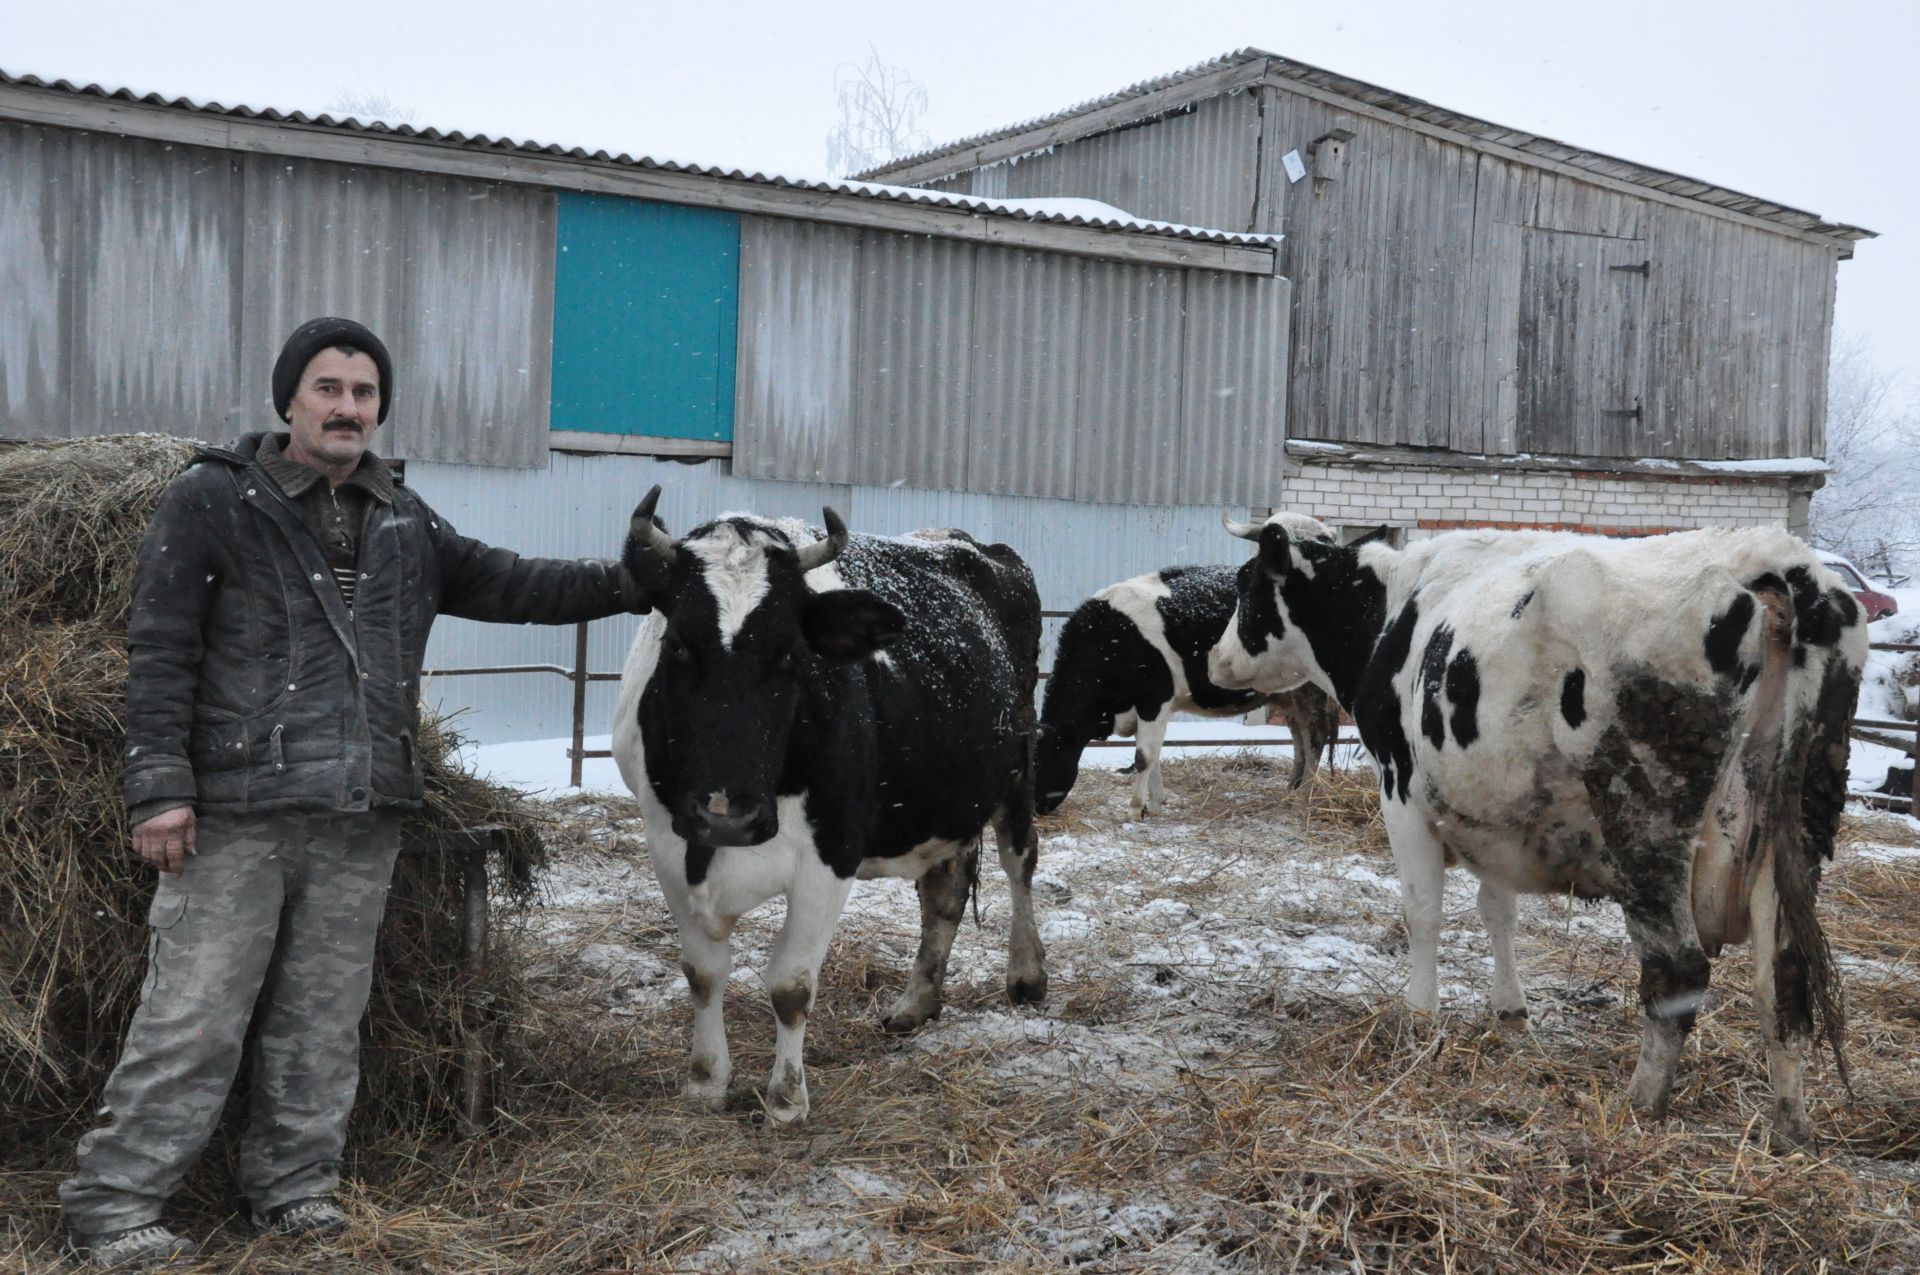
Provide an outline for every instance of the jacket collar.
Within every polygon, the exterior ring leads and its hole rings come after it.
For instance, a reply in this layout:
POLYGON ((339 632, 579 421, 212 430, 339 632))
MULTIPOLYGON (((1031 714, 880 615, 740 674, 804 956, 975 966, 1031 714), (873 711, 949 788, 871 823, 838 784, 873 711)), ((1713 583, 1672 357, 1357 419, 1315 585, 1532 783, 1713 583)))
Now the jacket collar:
MULTIPOLYGON (((259 440, 254 458, 288 497, 297 499, 325 479, 324 475, 311 467, 286 459, 284 452, 287 435, 267 434, 259 440)), ((361 488, 385 504, 393 504, 394 492, 391 470, 383 460, 371 452, 366 452, 352 475, 341 485, 361 488)))
MULTIPOLYGON (((216 461, 241 467, 257 465, 269 475, 282 492, 295 499, 324 476, 310 468, 284 459, 283 451, 286 435, 265 431, 245 433, 226 446, 201 445, 195 452, 190 462, 216 461)), ((375 454, 367 452, 347 485, 359 486, 388 506, 393 503, 398 479, 390 466, 375 454)))

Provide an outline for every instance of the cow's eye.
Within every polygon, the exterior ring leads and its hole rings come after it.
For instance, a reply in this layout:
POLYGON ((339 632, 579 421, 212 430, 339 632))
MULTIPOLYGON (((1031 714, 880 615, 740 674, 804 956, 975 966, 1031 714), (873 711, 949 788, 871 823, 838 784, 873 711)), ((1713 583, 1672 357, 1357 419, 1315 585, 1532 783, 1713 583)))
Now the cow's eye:
POLYGON ((773 671, 780 673, 787 673, 792 671, 795 665, 795 652, 793 647, 787 647, 773 656, 769 666, 773 671))
POLYGON ((668 658, 676 664, 684 666, 689 665, 693 662, 692 652, 685 642, 676 634, 669 632, 665 641, 665 652, 668 658))

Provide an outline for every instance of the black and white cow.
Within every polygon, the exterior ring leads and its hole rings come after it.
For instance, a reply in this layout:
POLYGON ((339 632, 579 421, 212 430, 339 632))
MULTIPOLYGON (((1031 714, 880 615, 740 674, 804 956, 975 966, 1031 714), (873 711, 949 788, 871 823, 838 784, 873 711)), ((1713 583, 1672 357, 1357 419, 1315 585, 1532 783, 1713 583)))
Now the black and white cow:
POLYGON ((1726 943, 1753 942, 1756 996, 1775 1098, 1774 1135, 1792 1145, 1810 1140, 1802 1092, 1805 1047, 1823 1033, 1838 1053, 1842 1025, 1836 976, 1814 908, 1816 889, 1844 801, 1849 729, 1866 654, 1866 627, 1855 601, 1803 543, 1780 529, 1694 531, 1632 541, 1532 532, 1455 531, 1398 551, 1379 543, 1334 547, 1315 537, 1313 519, 1282 513, 1261 526, 1227 525, 1260 549, 1242 569, 1239 608, 1208 664, 1218 683, 1275 690, 1310 680, 1335 694, 1352 714, 1378 769, 1383 811, 1401 883, 1413 961, 1408 1000, 1421 1011, 1437 1008, 1436 955, 1444 865, 1463 862, 1480 878, 1479 909, 1493 942, 1493 1009, 1505 1020, 1527 1014, 1512 948, 1516 894, 1547 892, 1617 900, 1640 958, 1644 1037, 1628 1098, 1641 1112, 1665 1115, 1677 1057, 1708 985, 1708 959, 1726 943))
POLYGON ((1031 759, 1041 609, 1031 574, 1014 550, 943 530, 891 540, 849 533, 831 509, 825 539, 798 522, 726 515, 675 541, 653 520, 657 486, 636 510, 623 558, 655 608, 632 646, 620 687, 612 747, 624 778, 641 802, 650 855, 677 927, 695 1014, 687 1094, 712 1106, 724 1101, 730 1070, 721 999, 731 968, 729 936, 742 913, 784 894, 787 908, 764 978, 778 1022, 766 1108, 776 1121, 802 1119, 810 1109, 803 1062, 804 1032, 820 966, 855 877, 898 876, 917 881, 923 938, 908 984, 884 1019, 888 1030, 907 1032, 939 1014, 948 957, 976 871, 981 829, 990 822, 1013 893, 1008 993, 1014 1003, 1043 1000, 1047 981, 1029 891, 1037 855, 1032 808, 1031 759))
POLYGON ((1158 810, 1165 798, 1159 758, 1168 724, 1175 711, 1214 716, 1240 715, 1271 699, 1288 708, 1294 753, 1293 787, 1301 785, 1337 732, 1338 716, 1326 694, 1309 684, 1277 697, 1219 687, 1207 678, 1207 656, 1232 615, 1237 599, 1236 568, 1217 566, 1169 567, 1106 586, 1076 608, 1063 628, 1044 695, 1036 763, 1036 805, 1043 815, 1057 808, 1075 783, 1081 755, 1091 741, 1130 734, 1137 740, 1131 811, 1137 817, 1158 810))

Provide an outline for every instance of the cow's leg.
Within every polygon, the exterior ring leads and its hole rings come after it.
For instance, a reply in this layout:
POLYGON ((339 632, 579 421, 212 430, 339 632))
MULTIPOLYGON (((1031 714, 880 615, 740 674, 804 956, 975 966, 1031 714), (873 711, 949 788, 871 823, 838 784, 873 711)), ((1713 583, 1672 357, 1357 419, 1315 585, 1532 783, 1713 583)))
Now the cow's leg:
POLYGON ((1294 764, 1289 786, 1294 789, 1302 786, 1317 770, 1323 754, 1329 751, 1338 726, 1338 708, 1330 697, 1311 684, 1307 684, 1286 697, 1294 764))
POLYGON ((1000 862, 1009 882, 1011 910, 1009 953, 1006 981, 1010 1004, 1038 1004, 1046 998, 1048 981, 1044 963, 1045 951, 1038 933, 1032 899, 1031 882, 1037 862, 1038 833, 1029 814, 1002 814, 995 822, 995 833, 1000 862))
POLYGON ((1518 975, 1514 955, 1513 942, 1517 919, 1517 902, 1514 893, 1502 885, 1487 879, 1481 879, 1478 893, 1478 910, 1490 941, 1493 959, 1492 1009, 1503 1029, 1524 1024, 1529 1016, 1524 988, 1518 975))
POLYGON ((799 868, 788 891, 785 921, 773 944, 765 980, 776 1021, 775 1052, 764 1105, 770 1118, 783 1124, 805 1118, 810 1108, 804 1068, 804 1044, 806 1024, 817 988, 818 973, 851 888, 852 878, 839 878, 823 863, 816 861, 799 868))
POLYGON ((696 925, 683 923, 678 926, 681 943, 681 967, 688 984, 693 1007, 692 1045, 684 1094, 697 1104, 716 1110, 723 1107, 732 1068, 723 1017, 724 992, 731 973, 730 937, 712 939, 696 925))
POLYGON ((977 872, 978 842, 963 845, 955 856, 927 870, 915 883, 921 907, 922 933, 920 946, 907 984, 882 1021, 885 1032, 904 1034, 939 1016, 951 947, 964 915, 970 884, 977 872))
POLYGON ((674 920, 680 941, 682 972, 686 976, 693 1008, 693 1031, 685 1095, 690 1101, 717 1110, 724 1104, 731 1068, 723 1015, 724 992, 731 975, 730 933, 711 934, 693 915, 691 892, 686 880, 685 850, 676 844, 664 845, 650 840, 649 847, 657 879, 674 920))
POLYGON ((1709 980, 1709 962, 1698 940, 1691 909, 1689 855, 1661 856, 1662 862, 1674 862, 1678 870, 1666 873, 1653 864, 1655 874, 1637 889, 1637 899, 1659 902, 1624 908, 1627 927, 1642 963, 1640 989, 1644 1018, 1642 1050, 1628 1088, 1629 1101, 1635 1110, 1654 1119, 1664 1119, 1671 1095, 1676 1064, 1704 999, 1709 980))
POLYGON ((1132 815, 1136 818, 1155 813, 1164 805, 1165 791, 1160 765, 1161 750, 1171 715, 1171 704, 1161 706, 1157 716, 1150 719, 1143 715, 1139 720, 1135 734, 1137 759, 1142 765, 1135 779, 1130 807, 1132 815))
POLYGON ((1411 969, 1405 1000, 1415 1009, 1429 1014, 1437 1011, 1437 950, 1442 910, 1445 860, 1443 848, 1422 814, 1388 794, 1383 794, 1382 809, 1402 890, 1402 906, 1408 934, 1411 969))
POLYGON ((1790 1148, 1811 1146, 1813 1138, 1804 1100, 1805 1055, 1814 1030, 1805 960, 1781 946, 1779 901, 1773 878, 1772 860, 1768 856, 1759 869, 1749 898, 1756 1006, 1774 1095, 1772 1142, 1790 1148))
POLYGON ((1317 757, 1310 728, 1302 719, 1299 707, 1296 702, 1288 708, 1288 723, 1293 762, 1289 783, 1289 789, 1298 789, 1304 784, 1315 768, 1317 757))

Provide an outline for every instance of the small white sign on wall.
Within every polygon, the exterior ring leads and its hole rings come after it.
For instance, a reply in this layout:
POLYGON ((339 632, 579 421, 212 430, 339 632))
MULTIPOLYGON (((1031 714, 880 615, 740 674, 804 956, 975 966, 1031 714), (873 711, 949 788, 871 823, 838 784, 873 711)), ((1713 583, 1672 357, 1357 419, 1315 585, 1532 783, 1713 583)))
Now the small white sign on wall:
POLYGON ((1298 148, 1286 152, 1282 158, 1283 165, 1291 183, 1296 183, 1304 179, 1306 172, 1304 161, 1298 148))

